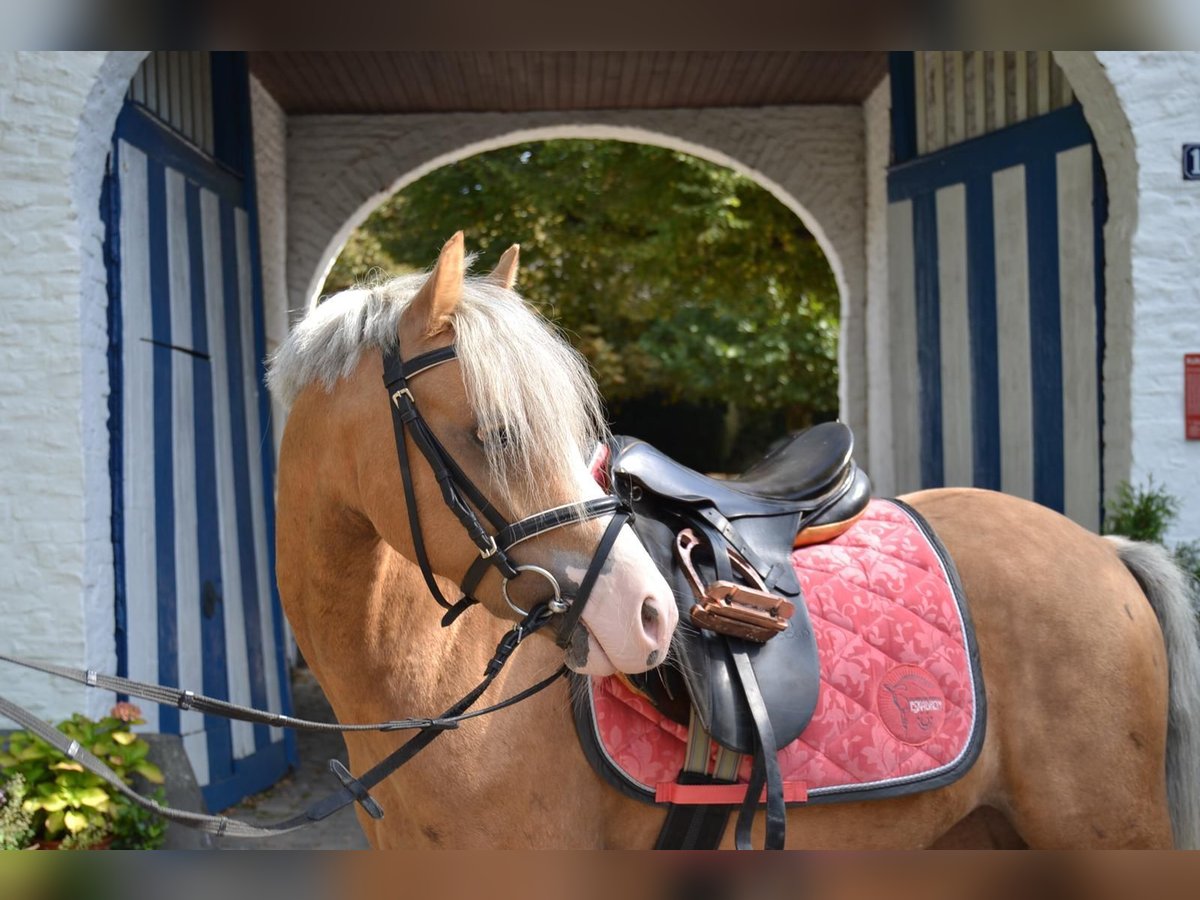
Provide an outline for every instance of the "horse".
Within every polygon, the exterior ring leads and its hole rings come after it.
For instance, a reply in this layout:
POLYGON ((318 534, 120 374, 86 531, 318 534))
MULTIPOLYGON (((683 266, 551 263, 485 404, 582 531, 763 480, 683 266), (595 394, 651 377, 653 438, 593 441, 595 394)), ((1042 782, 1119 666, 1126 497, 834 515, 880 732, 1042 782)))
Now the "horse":
MULTIPOLYGON (((468 275, 462 232, 445 244, 432 271, 338 294, 313 309, 295 328, 270 363, 270 388, 289 410, 278 461, 277 566, 280 596, 300 649, 343 723, 435 714, 473 687, 499 639, 526 608, 549 597, 554 579, 577 589, 605 524, 582 520, 514 547, 522 562, 553 574, 550 580, 523 572, 510 582, 490 571, 472 593, 481 605, 445 628, 429 587, 451 592, 480 552, 444 504, 432 471, 409 445, 415 518, 410 521, 380 353, 398 349, 405 360, 453 344, 458 363, 428 369, 408 382, 412 397, 450 456, 510 520, 543 508, 585 503, 598 495, 586 459, 604 430, 595 383, 570 345, 514 291, 519 251, 512 247, 488 276, 468 275), (410 523, 422 530, 434 581, 424 579, 410 523)), ((952 785, 905 797, 788 809, 788 847, 816 849, 922 848, 935 846, 1126 847, 1196 846, 1200 840, 1200 648, 1185 578, 1158 547, 1096 536, 1049 508, 984 489, 924 490, 902 498, 926 517, 957 565, 976 631, 990 713, 985 741, 973 768, 952 785)), ((664 813, 612 790, 592 771, 575 736, 568 685, 561 679, 525 702, 457 727, 373 790, 384 818, 358 813, 367 838, 375 848, 650 848, 664 813)), ((669 588, 629 529, 622 528, 573 634, 557 642, 536 634, 493 683, 484 699, 507 697, 562 666, 590 675, 643 672, 664 660, 678 620, 669 588)), ((352 771, 362 772, 408 739, 397 733, 346 733, 352 771)))

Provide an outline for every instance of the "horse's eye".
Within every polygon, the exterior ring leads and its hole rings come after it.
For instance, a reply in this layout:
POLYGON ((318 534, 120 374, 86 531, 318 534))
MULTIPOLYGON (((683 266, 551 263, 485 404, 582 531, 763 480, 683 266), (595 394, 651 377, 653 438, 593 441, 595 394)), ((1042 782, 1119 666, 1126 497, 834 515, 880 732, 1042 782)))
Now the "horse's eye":
POLYGON ((491 431, 486 432, 481 429, 477 430, 476 435, 477 440, 481 445, 495 447, 502 449, 507 448, 510 444, 510 438, 505 428, 498 428, 491 431))

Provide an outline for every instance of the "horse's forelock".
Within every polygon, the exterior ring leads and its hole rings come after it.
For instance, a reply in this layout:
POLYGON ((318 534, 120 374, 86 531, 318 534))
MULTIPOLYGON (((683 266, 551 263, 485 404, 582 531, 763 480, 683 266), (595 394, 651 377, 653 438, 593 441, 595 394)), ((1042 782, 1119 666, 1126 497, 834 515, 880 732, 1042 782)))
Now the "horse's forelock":
MULTIPOLYGON (((508 442, 486 444, 489 462, 506 491, 506 501, 515 506, 562 501, 552 495, 556 486, 570 482, 604 431, 602 405, 586 363, 554 327, 530 308, 516 293, 486 278, 468 277, 453 321, 464 385, 482 430, 493 433, 506 432, 508 442)), ((374 287, 343 291, 320 304, 294 328, 270 362, 268 382, 273 394, 287 407, 306 385, 317 382, 329 390, 356 367, 364 349, 388 349, 396 345, 401 315, 427 275, 402 276, 374 287)))

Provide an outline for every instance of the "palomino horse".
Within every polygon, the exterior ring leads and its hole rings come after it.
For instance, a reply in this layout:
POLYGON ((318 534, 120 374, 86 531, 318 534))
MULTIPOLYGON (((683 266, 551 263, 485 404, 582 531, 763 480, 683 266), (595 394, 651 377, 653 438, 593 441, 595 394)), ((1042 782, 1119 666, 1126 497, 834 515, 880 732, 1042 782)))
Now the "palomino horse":
MULTIPOLYGON (((279 459, 278 572, 283 603, 299 644, 342 722, 434 714, 471 689, 512 617, 494 572, 474 592, 491 616, 475 609, 444 629, 415 559, 379 351, 398 345, 405 359, 455 343, 459 362, 427 370, 410 383, 413 396, 443 446, 509 519, 597 496, 585 459, 601 428, 595 387, 578 357, 513 291, 516 247, 487 278, 466 277, 461 233, 446 243, 433 273, 332 297, 298 325, 272 364, 272 388, 291 408, 279 459)), ((1200 650, 1183 577, 1155 547, 1099 538, 1045 507, 997 493, 949 488, 906 497, 935 528, 957 564, 977 630, 990 718, 982 754, 966 776, 948 787, 900 798, 789 810, 788 845, 808 848, 915 848, 936 845, 1027 845, 1039 847, 1169 847, 1196 846, 1200 835, 1200 650)), ((385 818, 359 818, 375 847, 652 847, 664 813, 610 790, 590 768, 576 739, 565 681, 523 703, 455 729, 374 790, 385 818)), ((623 528, 566 654, 571 669, 594 674, 643 671, 662 659, 677 616, 669 589, 629 530, 623 528)), ((430 468, 410 446, 420 528, 445 591, 479 553, 442 501, 430 468)), ((522 544, 513 553, 578 586, 605 525, 599 520, 572 525, 522 544)), ((499 677, 484 700, 511 695, 561 666, 564 652, 539 634, 499 677)), ((395 734, 346 734, 353 771, 362 772, 407 739, 395 734)), ((518 606, 548 598, 547 581, 522 575, 511 583, 518 606)))

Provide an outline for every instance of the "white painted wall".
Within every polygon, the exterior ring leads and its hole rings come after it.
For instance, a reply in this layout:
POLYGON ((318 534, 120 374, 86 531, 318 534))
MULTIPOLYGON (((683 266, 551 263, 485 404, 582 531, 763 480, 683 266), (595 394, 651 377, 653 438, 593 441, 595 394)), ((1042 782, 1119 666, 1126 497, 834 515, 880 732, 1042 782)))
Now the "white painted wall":
POLYGON ((304 311, 349 235, 383 199, 430 170, 485 150, 530 140, 569 137, 611 138, 668 146, 723 164, 750 175, 796 212, 815 235, 829 258, 842 295, 840 415, 860 434, 860 453, 868 453, 866 419, 867 384, 861 361, 865 352, 864 121, 860 107, 817 106, 746 109, 655 110, 382 116, 291 116, 288 125, 288 295, 293 315, 304 311))
MULTIPOLYGON (((68 663, 113 668, 112 557, 109 523, 107 404, 108 384, 106 306, 99 196, 108 146, 123 92, 142 54, 90 52, 3 52, 0 59, 0 275, 11 294, 0 306, 0 569, 1 649, 68 663)), ((8 691, 42 715, 57 719, 73 711, 97 712, 112 704, 112 696, 6 668, 2 680, 8 691)))
POLYGON ((1136 483, 1153 476, 1184 501, 1181 518, 1172 535, 1175 540, 1200 538, 1200 441, 1184 441, 1183 353, 1200 351, 1200 240, 1195 229, 1200 220, 1200 183, 1181 180, 1181 143, 1200 141, 1200 52, 1097 54, 1116 91, 1131 126, 1137 162, 1138 216, 1132 242, 1133 340, 1130 380, 1131 405, 1131 479, 1136 483))
POLYGON ((1181 180, 1181 144, 1200 140, 1200 52, 1112 52, 1055 54, 1079 96, 1102 153, 1110 196, 1110 221, 1106 231, 1107 351, 1105 364, 1106 488, 1110 491, 1122 477, 1142 484, 1151 476, 1183 500, 1182 516, 1169 537, 1174 541, 1200 538, 1200 442, 1184 440, 1182 354, 1200 351, 1200 242, 1194 230, 1200 219, 1200 183, 1181 180))
POLYGON ((887 171, 891 158, 890 97, 890 77, 886 77, 863 104, 865 185, 865 355, 859 365, 865 366, 868 438, 866 455, 860 445, 857 457, 866 462, 876 494, 890 496, 897 492, 895 480, 891 399, 891 355, 892 333, 889 310, 887 171))
MULTIPOLYGON (((267 354, 271 355, 287 335, 289 328, 287 272, 287 116, 280 106, 255 77, 251 76, 250 87, 261 256, 267 354)), ((272 417, 277 447, 282 434, 284 410, 273 403, 272 417)))

